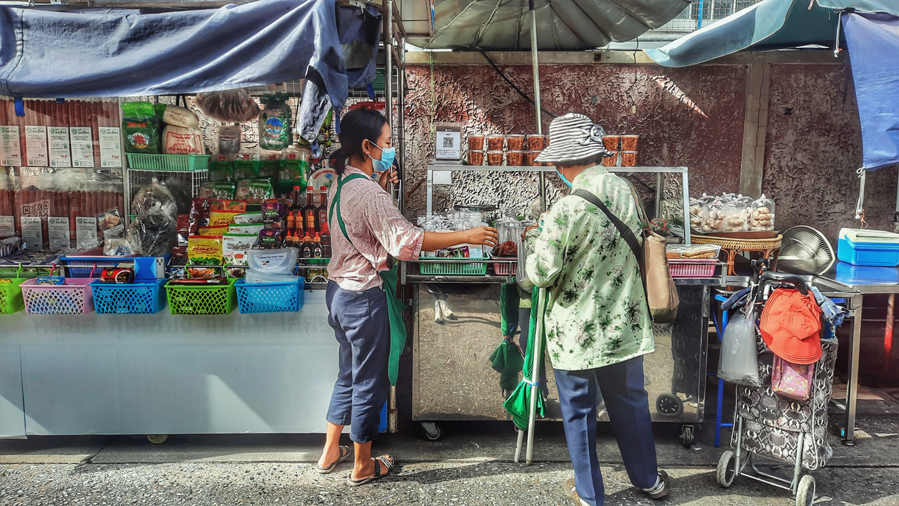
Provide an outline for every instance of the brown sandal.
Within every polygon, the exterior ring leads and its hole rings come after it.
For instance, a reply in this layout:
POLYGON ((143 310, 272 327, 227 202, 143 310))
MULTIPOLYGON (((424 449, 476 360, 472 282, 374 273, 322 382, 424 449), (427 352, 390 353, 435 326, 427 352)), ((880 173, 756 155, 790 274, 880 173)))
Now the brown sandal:
POLYGON ((388 475, 395 467, 395 461, 391 455, 383 455, 373 460, 374 460, 375 466, 375 472, 374 476, 357 480, 352 479, 352 471, 347 478, 347 484, 354 487, 363 485, 388 475), (381 464, 383 464, 388 471, 382 474, 381 464))

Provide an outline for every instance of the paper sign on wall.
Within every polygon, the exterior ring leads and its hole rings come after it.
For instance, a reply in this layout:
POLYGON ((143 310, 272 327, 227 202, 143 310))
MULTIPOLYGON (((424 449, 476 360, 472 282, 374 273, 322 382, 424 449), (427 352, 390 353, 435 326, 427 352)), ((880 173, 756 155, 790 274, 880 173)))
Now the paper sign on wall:
POLYGON ((76 217, 76 240, 78 249, 89 248, 98 245, 97 232, 97 221, 96 217, 76 217))
POLYGON ((43 126, 25 126, 25 137, 27 161, 27 166, 44 167, 49 165, 49 159, 47 137, 47 127, 43 126))
POLYGON ((11 237, 15 235, 14 218, 13 216, 0 216, 0 238, 11 237))
POLYGON ((88 127, 72 127, 70 130, 70 135, 72 163, 73 167, 91 168, 95 166, 94 159, 92 128, 88 127))
POLYGON ((69 217, 48 217, 48 224, 50 249, 54 250, 62 248, 69 248, 71 245, 70 240, 69 217))
POLYGON ((39 217, 35 217, 21 216, 21 224, 22 238, 25 243, 28 250, 40 250, 43 248, 42 219, 39 217))
POLYGON ((49 154, 51 167, 71 167, 72 164, 70 148, 69 127, 49 127, 49 154))
POLYGON ((116 127, 99 127, 100 151, 101 167, 122 167, 122 157, 120 128, 116 127))
POLYGON ((7 166, 22 166, 22 161, 19 131, 19 126, 0 126, 0 165, 7 166))
POLYGON ((456 124, 444 124, 439 123, 435 125, 436 133, 436 160, 460 160, 462 151, 461 140, 461 126, 456 124))

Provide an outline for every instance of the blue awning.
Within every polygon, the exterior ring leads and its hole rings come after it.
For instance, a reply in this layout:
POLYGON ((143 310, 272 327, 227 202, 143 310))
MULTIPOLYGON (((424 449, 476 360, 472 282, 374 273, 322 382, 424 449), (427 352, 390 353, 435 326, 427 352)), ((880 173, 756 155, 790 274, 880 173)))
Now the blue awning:
POLYGON ((332 105, 338 110, 344 105, 350 85, 363 86, 375 78, 374 64, 359 63, 348 72, 343 48, 352 47, 367 50, 372 58, 376 53, 381 16, 373 9, 338 7, 337 0, 262 0, 244 5, 229 5, 219 9, 193 10, 148 14, 135 10, 90 9, 75 13, 33 8, 0 7, 0 95, 41 98, 160 95, 196 93, 283 82, 305 78, 314 70, 332 105), (358 32, 363 44, 352 44, 358 32), (349 22, 361 17, 364 22, 349 22))
POLYGON ((899 15, 899 0, 818 0, 810 5, 810 0, 765 0, 657 49, 648 49, 643 51, 659 65, 670 67, 683 67, 702 63, 743 50, 764 50, 792 48, 810 45, 833 47, 836 39, 839 10, 852 9, 858 12, 879 12, 899 15))
POLYGON ((843 19, 857 99, 862 136, 863 156, 863 168, 871 170, 899 163, 899 94, 899 17, 882 14, 843 14, 843 19))

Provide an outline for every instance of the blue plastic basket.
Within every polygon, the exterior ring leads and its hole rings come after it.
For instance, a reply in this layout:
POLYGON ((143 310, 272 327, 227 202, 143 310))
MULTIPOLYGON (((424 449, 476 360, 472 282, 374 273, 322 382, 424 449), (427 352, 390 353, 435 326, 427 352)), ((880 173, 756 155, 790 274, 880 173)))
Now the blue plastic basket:
POLYGON ((165 291, 161 288, 166 284, 167 279, 143 281, 139 280, 132 284, 109 284, 98 280, 91 282, 95 312, 102 314, 152 314, 157 313, 166 307, 166 300, 165 291))
POLYGON ((235 284, 237 294, 239 311, 243 314, 281 312, 295 312, 302 308, 304 303, 304 281, 301 277, 295 281, 280 283, 247 283, 245 279, 238 280, 235 284))

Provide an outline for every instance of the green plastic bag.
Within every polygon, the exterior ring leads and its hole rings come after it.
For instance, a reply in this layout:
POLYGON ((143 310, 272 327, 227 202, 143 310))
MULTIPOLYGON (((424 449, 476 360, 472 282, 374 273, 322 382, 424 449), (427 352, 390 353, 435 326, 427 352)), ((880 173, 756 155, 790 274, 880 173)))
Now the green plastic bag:
POLYGON ((122 131, 124 139, 124 148, 127 153, 157 154, 161 153, 161 120, 157 115, 153 105, 148 102, 123 102, 122 107, 122 131))
POLYGON ((292 143, 292 131, 291 124, 292 112, 285 95, 279 94, 261 97, 261 102, 265 105, 259 118, 259 148, 266 150, 281 151, 287 149, 292 143))

